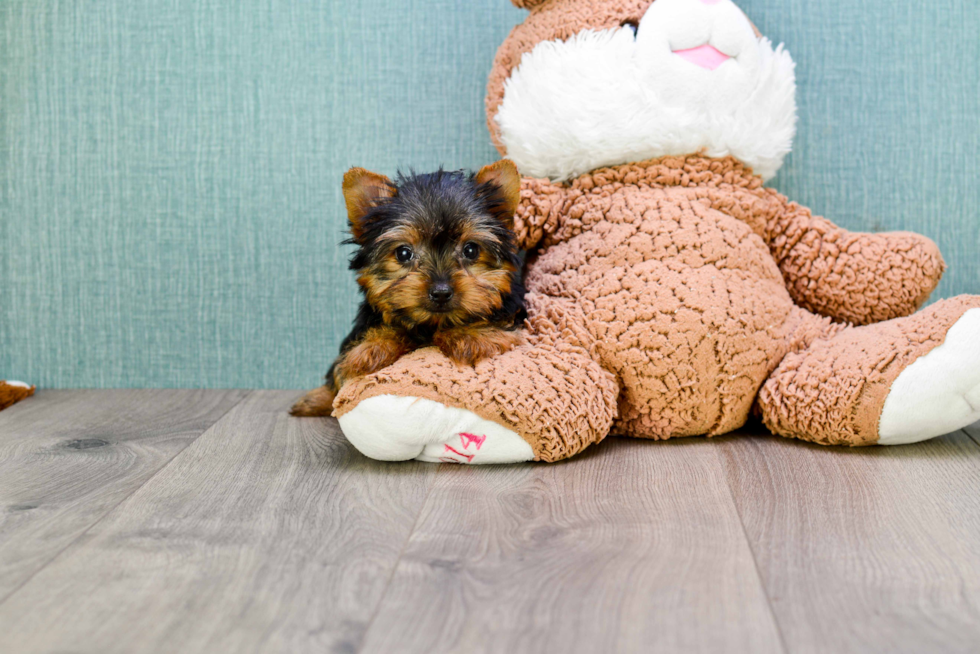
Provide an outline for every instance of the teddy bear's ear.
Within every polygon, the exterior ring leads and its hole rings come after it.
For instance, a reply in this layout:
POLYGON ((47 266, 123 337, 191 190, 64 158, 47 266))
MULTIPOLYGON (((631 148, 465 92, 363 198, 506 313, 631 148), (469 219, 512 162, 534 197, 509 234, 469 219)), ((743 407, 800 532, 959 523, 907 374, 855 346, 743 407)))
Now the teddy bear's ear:
POLYGON ((343 177, 343 189, 351 232, 355 240, 360 239, 362 233, 363 219, 370 210, 386 200, 396 196, 397 190, 394 184, 385 176, 360 168, 352 168, 343 177))
POLYGON ((520 202, 521 177, 515 164, 508 159, 503 159, 493 164, 485 166, 473 177, 478 184, 492 184, 498 188, 500 203, 496 210, 507 223, 511 222, 520 202))
POLYGON ((511 0, 516 7, 531 10, 543 4, 549 0, 511 0))

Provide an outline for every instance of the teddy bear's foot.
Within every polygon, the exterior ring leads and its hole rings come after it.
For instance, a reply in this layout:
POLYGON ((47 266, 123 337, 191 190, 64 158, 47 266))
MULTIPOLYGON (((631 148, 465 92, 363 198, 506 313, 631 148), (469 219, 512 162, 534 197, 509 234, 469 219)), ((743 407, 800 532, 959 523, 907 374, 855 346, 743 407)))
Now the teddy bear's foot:
POLYGON ((980 419, 980 309, 980 296, 963 295, 937 302, 910 316, 864 326, 837 326, 824 338, 818 338, 805 348, 786 355, 759 392, 758 405, 766 425, 776 434, 820 443, 856 446, 910 443, 949 433, 980 419))
POLYGON ((338 419, 348 440, 364 455, 377 460, 396 461, 413 459, 430 462, 477 464, 491 464, 514 463, 534 460, 532 447, 516 433, 496 423, 486 420, 467 410, 447 406, 430 400, 413 397, 389 395, 379 395, 364 400, 338 419))
POLYGON ((980 420, 980 309, 970 309, 949 330, 943 343, 908 366, 896 379, 886 399, 879 425, 879 444, 888 445, 914 443, 955 431, 980 420))

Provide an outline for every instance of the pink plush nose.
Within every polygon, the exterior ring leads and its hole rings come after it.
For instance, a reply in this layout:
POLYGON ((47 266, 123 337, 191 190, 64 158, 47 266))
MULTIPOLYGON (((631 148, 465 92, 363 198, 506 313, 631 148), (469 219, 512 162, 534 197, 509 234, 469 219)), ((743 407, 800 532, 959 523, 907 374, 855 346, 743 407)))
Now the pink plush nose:
POLYGON ((714 47, 708 44, 694 48, 674 51, 675 54, 694 64, 711 71, 715 70, 731 58, 714 47))

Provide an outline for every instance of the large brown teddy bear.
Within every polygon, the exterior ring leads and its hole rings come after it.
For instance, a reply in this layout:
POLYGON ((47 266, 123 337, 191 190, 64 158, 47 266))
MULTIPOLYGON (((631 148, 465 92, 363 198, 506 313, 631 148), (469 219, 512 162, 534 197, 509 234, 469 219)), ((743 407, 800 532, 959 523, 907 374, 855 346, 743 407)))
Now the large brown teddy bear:
POLYGON ((345 434, 362 453, 378 459, 483 463, 565 459, 612 434, 651 439, 722 434, 738 428, 755 412, 775 434, 826 444, 858 445, 911 443, 947 433, 980 419, 980 296, 963 296, 939 302, 912 316, 935 288, 945 265, 931 240, 912 233, 859 234, 847 232, 763 185, 778 169, 791 146, 796 117, 793 63, 788 53, 769 44, 731 0, 513 0, 531 12, 500 47, 490 78, 487 101, 488 124, 495 143, 526 175, 515 229, 530 254, 526 274, 528 317, 526 345, 472 367, 457 367, 433 347, 415 351, 390 367, 344 386, 334 406, 345 434))

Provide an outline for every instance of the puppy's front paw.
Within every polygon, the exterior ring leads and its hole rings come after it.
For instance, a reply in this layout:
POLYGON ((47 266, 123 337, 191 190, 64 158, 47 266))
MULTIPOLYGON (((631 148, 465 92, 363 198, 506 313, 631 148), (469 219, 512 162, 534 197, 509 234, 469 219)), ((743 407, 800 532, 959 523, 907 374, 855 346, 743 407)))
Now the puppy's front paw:
POLYGON ((336 373, 340 384, 353 379, 375 372, 392 364, 411 350, 412 346, 401 333, 389 326, 370 328, 356 345, 341 355, 336 365, 336 373))
POLYGON ((462 327, 437 333, 434 339, 435 343, 444 354, 459 365, 474 365, 482 360, 507 352, 523 342, 521 332, 489 328, 462 327))
POLYGON ((337 369, 338 377, 345 382, 367 375, 382 369, 392 364, 406 352, 406 350, 386 344, 374 343, 362 343, 349 351, 338 364, 337 369))

